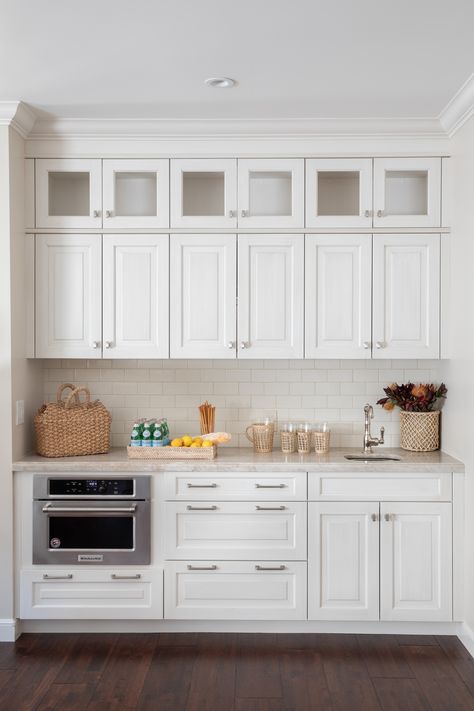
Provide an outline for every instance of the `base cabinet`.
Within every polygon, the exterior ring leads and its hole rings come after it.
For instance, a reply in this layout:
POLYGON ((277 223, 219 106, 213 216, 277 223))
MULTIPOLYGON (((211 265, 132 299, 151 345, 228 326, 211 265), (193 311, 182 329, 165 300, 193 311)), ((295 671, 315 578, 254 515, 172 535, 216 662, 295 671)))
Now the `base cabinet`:
POLYGON ((306 562, 220 562, 198 561, 190 562, 165 562, 165 619, 211 620, 305 620, 307 615, 306 594, 307 587, 306 572, 306 562))

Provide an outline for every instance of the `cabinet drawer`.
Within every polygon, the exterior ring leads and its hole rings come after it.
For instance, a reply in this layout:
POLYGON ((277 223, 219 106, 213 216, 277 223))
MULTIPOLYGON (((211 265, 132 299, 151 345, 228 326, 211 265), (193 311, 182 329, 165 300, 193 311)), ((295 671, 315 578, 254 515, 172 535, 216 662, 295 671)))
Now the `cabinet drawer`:
POLYGON ((20 606, 19 617, 23 619, 163 619, 163 569, 132 570, 128 569, 87 570, 49 569, 25 570, 20 573, 20 606))
POLYGON ((195 562, 165 562, 165 619, 195 619, 286 620, 307 619, 306 589, 306 563, 278 562, 220 562, 212 563, 200 561, 195 562))
POLYGON ((283 473, 264 473, 260 474, 250 473, 235 474, 230 472, 204 473, 175 473, 167 472, 165 476, 165 499, 170 500, 248 500, 256 501, 291 500, 305 501, 307 496, 307 472, 283 473))
POLYGON ((252 560, 256 558, 271 560, 289 559, 294 560, 306 560, 306 531, 307 507, 306 503, 285 503, 269 502, 253 503, 199 502, 195 504, 174 503, 170 502, 165 505, 164 535, 165 539, 165 559, 201 559, 252 560))
POLYGON ((308 500, 346 500, 381 501, 388 500, 405 501, 450 501, 452 496, 451 473, 408 473, 404 472, 384 473, 368 472, 364 474, 359 473, 309 474, 308 487, 308 500))

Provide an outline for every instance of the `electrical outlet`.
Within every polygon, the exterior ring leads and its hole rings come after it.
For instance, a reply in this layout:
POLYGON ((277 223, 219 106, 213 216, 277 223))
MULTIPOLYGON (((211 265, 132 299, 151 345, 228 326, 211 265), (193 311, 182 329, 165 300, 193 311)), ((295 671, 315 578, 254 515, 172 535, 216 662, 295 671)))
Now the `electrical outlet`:
POLYGON ((19 425, 24 424, 24 400, 20 400, 16 401, 16 425, 19 425))

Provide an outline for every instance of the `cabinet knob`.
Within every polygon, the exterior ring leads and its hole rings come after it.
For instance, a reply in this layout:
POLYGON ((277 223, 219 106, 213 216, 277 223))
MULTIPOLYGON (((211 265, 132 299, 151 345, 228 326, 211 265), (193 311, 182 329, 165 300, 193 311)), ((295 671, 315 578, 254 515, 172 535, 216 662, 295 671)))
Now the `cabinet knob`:
POLYGON ((376 341, 376 347, 377 349, 381 349, 385 348, 386 345, 385 342, 381 341, 376 341))
POLYGON ((229 210, 229 215, 228 213, 229 218, 235 218, 236 216, 236 211, 234 210, 229 210))
POLYGON ((386 522, 391 522, 395 520, 395 514, 391 513, 385 513, 384 518, 386 522))
POLYGON ((98 210, 93 210, 93 217, 95 218, 99 218, 100 216, 100 211, 98 210))
POLYGON ((369 341, 364 341, 363 344, 363 348, 365 349, 369 349, 371 345, 371 342, 369 341))
POLYGON ((112 346, 112 342, 110 341, 105 341, 104 344, 105 349, 110 349, 112 346))
POLYGON ((371 515, 371 519, 373 522, 377 522, 379 519, 379 517, 377 513, 372 513, 371 515))
POLYGON ((245 349, 249 348, 249 342, 243 341, 240 342, 240 347, 241 349, 245 349))
POLYGON ((93 341, 91 345, 93 349, 98 349, 100 345, 100 342, 98 341, 93 341))
POLYGON ((110 210, 106 210, 105 213, 105 217, 107 218, 111 218, 113 216, 113 212, 110 210))
POLYGON ((248 210, 241 210, 241 217, 243 218, 248 217, 248 210))
POLYGON ((364 216, 367 218, 371 216, 371 210, 366 209, 364 212, 364 216))
POLYGON ((235 347, 235 342, 233 341, 229 341, 227 345, 228 349, 234 349, 235 347))
POLYGON ((384 216, 384 211, 379 209, 378 211, 377 209, 377 217, 380 218, 384 216))

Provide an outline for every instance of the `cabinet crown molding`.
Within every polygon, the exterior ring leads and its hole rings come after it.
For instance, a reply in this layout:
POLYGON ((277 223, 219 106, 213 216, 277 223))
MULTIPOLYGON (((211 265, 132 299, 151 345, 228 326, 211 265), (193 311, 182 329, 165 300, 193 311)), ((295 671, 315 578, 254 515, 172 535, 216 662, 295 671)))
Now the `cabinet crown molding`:
POLYGON ((27 138, 30 134, 36 121, 36 114, 28 105, 20 101, 11 101, 7 102, 0 102, 0 126, 10 126, 16 130, 23 138, 27 138))
POLYGON ((439 120, 442 127, 448 136, 452 137, 474 113, 474 73, 472 73, 440 113, 439 120))

